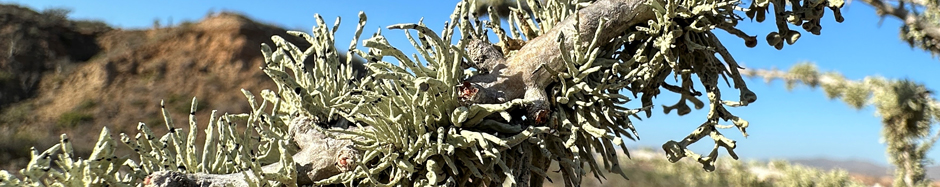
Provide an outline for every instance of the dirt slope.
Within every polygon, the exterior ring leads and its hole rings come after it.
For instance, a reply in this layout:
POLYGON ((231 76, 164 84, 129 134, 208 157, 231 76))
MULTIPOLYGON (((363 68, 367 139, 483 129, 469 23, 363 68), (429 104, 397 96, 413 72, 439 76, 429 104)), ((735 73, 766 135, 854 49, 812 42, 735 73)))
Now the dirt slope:
MULTIPOLYGON (((138 122, 145 122, 157 132, 165 131, 160 109, 160 100, 166 100, 166 106, 179 127, 186 125, 191 99, 196 96, 200 102, 197 114, 201 126, 205 126, 210 110, 219 110, 219 114, 247 112, 250 107, 239 90, 243 88, 257 94, 261 89, 277 89, 259 68, 264 62, 259 48, 262 42, 273 45, 269 38, 273 35, 280 35, 297 44, 304 40, 287 36, 284 29, 253 21, 239 14, 221 13, 210 15, 196 23, 183 23, 176 27, 141 30, 112 29, 99 22, 82 22, 70 21, 49 12, 39 13, 19 6, 5 5, 0 8, 0 104, 0 168, 20 168, 28 159, 29 146, 34 146, 41 150, 57 142, 59 134, 68 133, 81 155, 88 153, 102 127, 107 126, 113 134, 124 133, 134 136, 138 122)), ((310 44, 301 44, 302 49, 310 44)))

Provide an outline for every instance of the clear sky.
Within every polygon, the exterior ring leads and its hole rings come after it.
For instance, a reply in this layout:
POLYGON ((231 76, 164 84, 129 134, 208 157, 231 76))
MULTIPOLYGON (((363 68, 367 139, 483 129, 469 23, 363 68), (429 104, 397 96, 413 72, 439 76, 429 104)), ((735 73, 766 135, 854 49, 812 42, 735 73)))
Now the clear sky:
MULTIPOLYGON (((175 0, 153 1, 98 0, 68 1, 54 0, 0 0, 0 2, 21 4, 38 10, 53 7, 72 8, 71 19, 100 19, 113 26, 130 29, 151 27, 155 19, 164 24, 199 20, 211 11, 230 11, 241 12, 256 20, 308 32, 315 23, 314 14, 318 13, 331 24, 338 15, 344 19, 336 38, 340 49, 346 48, 355 28, 358 11, 364 11, 369 17, 363 39, 380 28, 390 42, 409 53, 413 52, 402 31, 383 29, 389 25, 399 23, 414 23, 423 17, 426 24, 435 31, 442 30, 457 1, 453 0, 431 0, 371 1, 355 0, 333 1, 251 1, 187 1, 175 0)), ((856 111, 837 100, 828 100, 822 91, 800 87, 789 93, 780 80, 766 85, 762 79, 750 79, 747 86, 759 95, 757 102, 747 107, 730 109, 733 113, 751 121, 747 140, 732 128, 722 132, 738 142, 737 154, 745 159, 808 158, 860 159, 886 165, 885 146, 879 142, 881 128, 880 119, 875 116, 873 106, 856 111)), ((796 44, 777 51, 762 39, 768 33, 776 30, 769 18, 767 22, 759 23, 744 20, 738 27, 751 35, 759 35, 760 43, 756 48, 745 48, 742 40, 720 31, 715 32, 738 61, 749 67, 758 68, 778 67, 784 70, 799 62, 815 62, 824 71, 837 70, 850 79, 860 79, 869 75, 878 75, 890 78, 906 78, 925 84, 936 92, 940 87, 940 60, 919 49, 913 49, 898 38, 900 20, 888 16, 881 24, 870 5, 851 1, 843 10, 845 22, 836 24, 829 11, 823 19, 822 35, 816 36, 794 26, 790 29, 801 31, 803 35, 796 44)), ((679 117, 673 113, 668 115, 655 112, 652 118, 634 122, 642 140, 627 143, 632 146, 660 147, 665 141, 681 139, 704 121, 706 111, 694 111, 688 115, 679 117)), ((661 111, 661 104, 674 104, 679 97, 664 92, 657 100, 655 111, 661 111)), ((712 145, 710 140, 704 139, 693 149, 699 153, 707 153, 712 145)), ((934 159, 940 158, 940 152, 933 150, 927 157, 934 159)), ((729 89, 727 93, 738 93, 729 89)), ((722 150, 720 155, 728 155, 722 150)))

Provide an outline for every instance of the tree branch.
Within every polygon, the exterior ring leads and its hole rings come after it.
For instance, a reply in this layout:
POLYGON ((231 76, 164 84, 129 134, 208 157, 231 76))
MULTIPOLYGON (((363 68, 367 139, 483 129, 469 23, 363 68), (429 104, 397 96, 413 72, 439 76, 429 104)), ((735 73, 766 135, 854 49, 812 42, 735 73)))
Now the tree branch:
MULTIPOLYGON (((566 18, 538 37, 533 38, 508 58, 487 43, 471 42, 467 49, 468 55, 473 62, 467 64, 489 73, 469 77, 464 85, 457 87, 463 104, 489 104, 504 103, 516 99, 524 99, 532 102, 527 108, 526 118, 541 123, 549 120, 550 103, 545 89, 557 79, 559 73, 567 73, 569 68, 564 55, 572 55, 571 51, 589 51, 588 47, 607 46, 615 42, 625 42, 614 38, 623 36, 626 31, 633 29, 642 30, 637 26, 648 26, 646 30, 659 29, 683 28, 670 19, 679 19, 683 22, 697 20, 692 18, 666 17, 667 21, 658 20, 662 25, 652 25, 658 15, 649 4, 655 4, 661 8, 665 4, 673 7, 659 11, 663 13, 679 6, 680 2, 665 2, 646 0, 599 0, 579 10, 577 15, 566 18)), ((646 53, 651 57, 641 61, 651 63, 638 69, 656 69, 642 74, 623 75, 629 80, 613 80, 618 81, 631 81, 635 77, 647 76, 652 82, 636 82, 638 89, 659 90, 659 81, 666 78, 672 70, 683 70, 699 74, 700 79, 707 79, 706 88, 709 95, 712 112, 719 116, 711 116, 705 126, 713 126, 721 115, 726 120, 733 118, 743 133, 747 123, 726 111, 720 103, 720 94, 716 87, 719 77, 725 68, 730 68, 730 75, 735 78, 735 85, 748 94, 742 94, 744 105, 757 99, 746 88, 735 70, 738 66, 713 35, 709 32, 708 25, 688 25, 700 29, 690 28, 686 33, 698 32, 695 36, 684 35, 679 30, 665 35, 686 36, 675 42, 686 45, 669 47, 657 46, 653 40, 632 52, 645 57, 639 50, 660 50, 646 53), (681 59, 697 63, 671 64, 663 61, 679 60, 675 54, 689 51, 704 54, 681 59), (709 51, 702 45, 714 43, 728 67, 724 67, 714 55, 715 51, 709 51), (703 59, 697 57, 711 55, 711 58, 703 59)), ((293 157, 300 178, 305 176, 310 179, 297 179, 298 184, 307 184, 339 174, 355 167, 349 159, 359 159, 359 153, 351 147, 353 141, 334 139, 323 132, 304 124, 310 124, 309 120, 301 118, 299 123, 296 118, 291 125, 292 136, 302 150, 293 157)), ((159 181, 172 181, 188 184, 220 183, 236 185, 245 182, 243 175, 233 174, 218 175, 200 174, 177 174, 169 172, 153 174, 148 181, 152 183, 159 181)), ((509 163, 514 169, 525 168, 547 159, 549 155, 534 155, 527 153, 519 155, 517 162, 509 163)), ((534 175, 528 170, 514 170, 515 181, 523 186, 527 184, 540 185, 541 173, 534 175)), ((727 20, 725 29, 736 31, 729 20, 737 20, 729 8, 726 14, 712 15, 712 20, 727 20)), ((633 129, 626 119, 628 114, 624 113, 618 120, 607 122, 628 124, 618 127, 624 132, 616 136, 628 135, 622 128, 633 129)), ((733 140, 721 139, 719 146, 726 147, 733 157, 733 140)), ((711 164, 717 153, 717 146, 707 158, 700 159, 700 162, 711 164)), ((581 176, 577 172, 583 170, 569 167, 564 170, 569 175, 581 176)), ((278 171, 270 165, 265 167, 264 172, 278 171)), ((653 97, 656 93, 644 93, 644 98, 653 97)), ((701 133, 722 137, 715 131, 708 131, 713 133, 701 133)), ((578 184, 581 178, 575 177, 571 183, 578 184)), ((735 6, 732 1, 721 6, 735 6)), ((535 148, 520 148, 525 151, 535 148)), ((580 167, 573 163, 568 166, 580 167)), ((752 36, 744 38, 754 40, 752 36)))
MULTIPOLYGON (((332 133, 328 135, 315 127, 313 121, 306 117, 298 117, 291 121, 290 130, 293 135, 293 139, 301 150, 293 156, 294 166, 297 172, 296 180, 298 185, 310 185, 319 180, 325 179, 355 168, 360 155, 359 151, 353 148, 352 140, 334 138, 339 133, 332 133)), ((253 175, 245 175, 241 172, 230 174, 183 173, 172 171, 161 171, 150 174, 144 181, 144 185, 150 187, 191 186, 226 186, 247 187, 251 183, 244 177, 253 175)), ((262 173, 275 173, 283 171, 279 162, 262 167, 262 173)), ((371 127, 360 129, 351 127, 346 130, 359 131, 369 131, 371 127)))
MULTIPOLYGON (((490 70, 492 79, 474 78, 468 79, 478 90, 466 86, 464 91, 473 91, 470 96, 475 95, 479 91, 495 94, 482 94, 486 103, 493 103, 521 98, 538 100, 531 114, 541 120, 547 120, 545 113, 548 109, 544 89, 552 80, 553 75, 544 70, 537 70, 544 64, 553 69, 564 70, 563 50, 558 46, 564 41, 566 46, 580 46, 592 41, 598 28, 602 28, 606 31, 597 38, 601 45, 607 43, 630 27, 651 20, 655 16, 646 5, 644 0, 601 0, 581 10, 578 16, 573 16, 564 20, 542 36, 533 39, 509 58, 505 59, 500 55, 494 55, 493 51, 484 50, 471 58, 480 60, 474 67, 490 70), (580 38, 566 37, 562 40, 557 39, 561 36, 580 36, 580 38), (602 19, 607 20, 603 25, 599 24, 602 19), (484 58, 496 61, 482 61, 484 58), (581 40, 582 44, 574 43, 581 40)), ((359 159, 359 151, 352 148, 352 140, 335 139, 311 126, 311 121, 307 118, 301 117, 291 122, 291 131, 294 135, 293 139, 301 149, 293 158, 298 174, 297 183, 302 185, 330 177, 354 168, 356 162, 351 159, 359 159)), ((202 173, 190 174, 168 171, 152 173, 145 182, 145 186, 204 185, 222 185, 245 186, 249 184, 242 173, 226 174, 206 174, 202 173)), ((281 168, 279 162, 261 168, 264 173, 278 172, 281 168)), ((517 181, 525 181, 529 176, 528 171, 520 171, 517 181)), ((520 158, 519 162, 520 166, 527 166, 529 158, 520 158)), ((532 177, 540 179, 545 176, 532 177)))
POLYGON ((870 104, 874 106, 883 126, 882 130, 883 138, 887 145, 887 155, 891 155, 891 163, 896 166, 894 186, 926 186, 929 182, 925 176, 924 167, 926 150, 933 146, 940 136, 936 134, 929 138, 931 124, 940 118, 940 106, 925 86, 908 80, 891 80, 879 77, 867 77, 862 80, 848 80, 835 72, 820 73, 814 65, 807 63, 802 63, 794 66, 787 72, 776 70, 750 70, 744 71, 745 75, 753 77, 762 77, 768 81, 778 79, 785 81, 788 89, 792 89, 795 83, 799 82, 811 87, 821 87, 830 99, 840 98, 848 104, 857 109, 870 104))
POLYGON ((653 13, 645 0, 600 0, 578 11, 578 16, 571 16, 558 23, 549 31, 529 41, 512 56, 507 59, 501 59, 502 55, 488 55, 491 49, 474 49, 478 48, 491 48, 477 42, 471 44, 469 50, 471 59, 487 59, 487 62, 476 62, 480 66, 490 68, 490 73, 472 77, 467 80, 473 86, 467 85, 459 87, 462 94, 461 98, 474 103, 498 103, 520 98, 534 101, 532 106, 527 107, 527 118, 541 122, 546 120, 550 105, 546 104, 547 96, 544 90, 554 79, 555 75, 545 69, 549 68, 555 70, 565 70, 565 62, 561 55, 568 54, 560 48, 562 42, 567 46, 584 46, 595 39, 595 34, 600 27, 605 31, 596 38, 597 46, 602 46, 611 42, 613 38, 618 36, 628 29, 653 19, 657 15, 653 13), (606 20, 601 26, 601 20, 606 20), (558 37, 565 37, 561 41, 558 37), (570 37, 579 36, 580 38, 570 37))
MULTIPOLYGON (((934 22, 929 19, 911 12, 907 9, 903 7, 898 7, 888 4, 882 0, 860 0, 872 6, 876 9, 876 13, 881 16, 890 15, 899 19, 908 27, 904 30, 916 30, 923 33, 924 37, 924 44, 928 41, 933 44, 922 45, 921 47, 934 53, 940 53, 940 45, 936 45, 940 40, 940 24, 934 22)), ((913 3, 919 6, 926 7, 927 11, 931 11, 931 6, 937 6, 935 5, 931 5, 919 0, 911 0, 913 1, 902 0, 901 2, 913 3)), ((914 45, 913 40, 909 39, 907 40, 912 45, 914 45)))
MULTIPOLYGON (((759 77, 764 79, 768 82, 777 79, 787 82, 787 84, 792 84, 796 82, 801 82, 811 87, 816 87, 820 86, 824 88, 829 87, 837 87, 845 89, 846 85, 859 85, 857 86, 852 86, 862 89, 867 93, 874 92, 881 90, 891 90, 890 85, 875 83, 875 81, 859 81, 847 80, 839 74, 820 74, 812 73, 808 74, 804 73, 796 74, 778 70, 752 69, 744 69, 740 71, 742 75, 752 77, 759 77)), ((927 95, 927 99, 926 106, 931 107, 930 111, 940 111, 940 102, 938 102, 927 95)), ((847 102, 854 107, 858 108, 867 103, 864 100, 857 104, 847 102)), ((846 96, 843 94, 836 94, 828 93, 830 98, 837 96, 846 96)), ((807 64, 804 64, 793 67, 796 68, 803 68, 807 64)), ((877 78, 871 80, 888 81, 877 78)), ((815 66, 812 65, 813 71, 815 71, 815 66)), ((828 90, 823 90, 828 92, 828 90)))

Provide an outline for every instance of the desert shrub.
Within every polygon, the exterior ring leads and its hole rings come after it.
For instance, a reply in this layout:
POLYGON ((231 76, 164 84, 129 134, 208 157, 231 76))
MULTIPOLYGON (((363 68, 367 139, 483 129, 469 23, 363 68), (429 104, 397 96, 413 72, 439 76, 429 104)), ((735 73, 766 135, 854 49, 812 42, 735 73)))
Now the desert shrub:
POLYGON ((49 7, 51 8, 46 8, 39 13, 43 15, 44 15, 48 21, 56 23, 60 23, 65 22, 68 20, 68 16, 72 11, 73 10, 69 8, 59 7, 49 7))
POLYGON ((77 21, 72 21, 72 26, 78 31, 82 33, 99 33, 108 31, 112 30, 112 27, 102 20, 75 20, 77 21))

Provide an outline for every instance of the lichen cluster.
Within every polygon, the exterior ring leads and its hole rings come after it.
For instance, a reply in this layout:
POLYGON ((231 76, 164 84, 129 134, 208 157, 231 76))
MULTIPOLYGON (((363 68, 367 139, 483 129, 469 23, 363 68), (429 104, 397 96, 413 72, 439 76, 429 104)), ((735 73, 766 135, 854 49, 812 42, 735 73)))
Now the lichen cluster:
MULTIPOLYGON (((73 159, 66 142, 36 155, 20 181, 3 172, 3 183, 59 183, 80 177, 86 185, 108 184, 120 186, 148 180, 147 175, 166 170, 193 173, 219 174, 240 172, 249 185, 270 184, 296 185, 298 172, 291 155, 298 151, 288 140, 297 138, 291 129, 313 128, 330 138, 351 141, 361 157, 340 159, 343 173, 314 182, 319 184, 427 186, 431 185, 486 186, 540 185, 552 163, 560 165, 564 185, 578 185, 589 170, 597 178, 603 178, 603 170, 621 174, 617 152, 627 152, 623 138, 634 139, 638 136, 629 117, 644 111, 650 117, 654 98, 664 89, 682 96, 677 104, 663 107, 666 114, 675 109, 682 116, 690 112, 689 101, 698 109, 705 107, 695 81, 704 89, 709 112, 701 126, 681 141, 670 141, 662 145, 670 162, 689 156, 713 171, 719 148, 724 148, 734 157, 735 142, 720 134, 718 128, 736 127, 746 136, 747 121, 730 113, 726 107, 746 106, 756 100, 756 95, 746 88, 738 65, 712 32, 717 27, 745 39, 747 46, 754 46, 757 40, 734 28, 741 18, 732 11, 741 9, 737 0, 649 0, 636 8, 637 14, 656 14, 635 17, 640 24, 621 30, 600 27, 592 33, 578 33, 580 22, 597 21, 598 25, 620 20, 579 20, 581 8, 597 5, 589 1, 528 1, 530 10, 509 9, 509 33, 501 25, 496 11, 490 11, 489 19, 473 13, 473 2, 459 2, 442 32, 436 33, 421 23, 391 25, 388 29, 402 30, 418 54, 407 55, 387 41, 380 31, 361 42, 368 50, 356 48, 366 20, 365 14, 360 13, 359 24, 344 61, 340 60, 334 37, 339 19, 330 28, 319 15, 312 33, 288 32, 306 39, 313 46, 301 49, 279 37, 272 37, 277 47, 261 46, 266 61, 262 68, 278 86, 277 91, 261 91, 262 102, 259 106, 250 92, 244 91, 252 107, 252 113, 211 117, 204 149, 198 150, 193 133, 177 129, 167 117, 168 134, 158 140, 143 123, 137 137, 122 136, 122 141, 139 154, 138 161, 114 156, 114 143, 105 129, 91 160, 73 159), (537 87, 528 86, 545 97, 512 99, 499 103, 461 102, 459 89, 469 77, 489 73, 484 69, 464 69, 476 59, 468 55, 468 44, 475 39, 487 40, 491 30, 499 40, 496 45, 506 57, 513 57, 520 48, 536 37, 561 41, 559 46, 541 46, 547 49, 560 49, 561 62, 545 62, 531 73, 552 74, 537 87), (545 124, 519 113, 535 103, 547 103, 552 113, 545 124), (705 137, 715 140, 715 147, 707 156, 694 153, 686 147, 705 137), (719 78, 740 92, 738 102, 722 99, 719 78), (49 158, 58 149, 65 150, 59 169, 50 169, 49 158), (351 58, 356 55, 366 60, 365 69, 357 69, 351 58), (547 35, 552 29, 574 29, 573 34, 547 35), (625 104, 639 96, 641 108, 626 108, 625 104), (263 170, 262 165, 277 162, 277 171, 263 170), (666 83, 670 75, 681 85, 666 83), (234 126, 240 123, 246 124, 244 131, 234 126), (118 171, 123 165, 131 171, 126 173, 118 171), (733 125, 718 125, 722 121, 731 121, 733 125), (609 40, 601 39, 611 34, 616 36, 609 40), (632 92, 632 98, 620 92, 632 92)), ((797 10, 793 13, 774 11, 780 26, 780 16, 803 14, 797 18, 818 26, 819 10, 811 15, 797 10)), ((796 40, 791 31, 780 31, 771 38, 788 37, 791 44, 796 40)), ((196 130, 195 116, 190 115, 190 130, 196 130)), ((842 6, 813 0, 813 5, 842 6)), ((746 12, 762 12, 766 3, 746 12)), ((769 40, 775 46, 780 46, 779 40, 769 40)))
MULTIPOLYGON (((789 29, 788 23, 796 26, 800 26, 806 31, 816 35, 820 35, 822 28, 820 21, 825 14, 825 7, 830 9, 836 21, 841 23, 844 19, 841 14, 840 8, 846 3, 842 0, 815 0, 795 1, 773 0, 754 0, 745 12, 748 17, 762 23, 766 18, 766 14, 769 10, 771 3, 773 6, 773 12, 778 31, 770 32, 766 37, 768 44, 782 50, 784 41, 790 45, 794 44, 801 36, 800 32, 789 29)), ((756 43, 753 38, 747 39, 748 46, 753 47, 756 43)), ((744 37, 740 33, 732 33, 744 37)))
POLYGON ((774 14, 779 31, 767 34, 767 43, 782 50, 784 40, 789 44, 794 44, 799 37, 799 32, 790 30, 787 23, 800 26, 814 34, 819 34, 820 29, 819 20, 824 13, 822 8, 829 7, 836 16, 837 21, 843 20, 838 10, 842 5, 842 1, 789 1, 792 6, 787 6, 784 1, 754 1, 748 9, 739 8, 740 1, 715 1, 711 0, 691 1, 666 1, 649 1, 657 17, 646 26, 640 26, 623 37, 623 49, 617 57, 631 66, 615 66, 610 70, 626 72, 620 82, 632 84, 628 89, 635 94, 642 93, 641 100, 644 106, 652 106, 652 98, 659 94, 661 88, 681 95, 680 102, 671 106, 663 105, 663 111, 667 113, 676 109, 681 116, 692 111, 686 102, 691 102, 698 110, 705 106, 697 97, 703 94, 695 89, 692 74, 696 75, 708 99, 709 111, 705 122, 691 134, 681 141, 670 141, 662 146, 671 161, 676 161, 684 157, 690 157, 702 163, 706 170, 711 170, 719 147, 725 148, 733 158, 738 158, 733 151, 735 143, 718 132, 719 128, 737 127, 746 136, 747 121, 730 113, 725 107, 746 106, 757 99, 755 94, 748 89, 739 71, 740 67, 729 52, 712 32, 717 28, 728 32, 745 40, 745 46, 752 47, 757 45, 757 38, 735 28, 742 18, 733 11, 742 10, 750 17, 756 17, 758 22, 763 21, 770 4, 774 5, 774 14), (704 137, 709 135, 715 142, 715 148, 706 156, 693 153, 686 147, 704 137), (739 90, 739 101, 730 101, 723 99, 719 86, 719 78, 723 79, 728 86, 739 90), (670 74, 681 85, 670 85, 664 81, 670 74), (719 120, 731 121, 734 125, 718 125, 719 120))
MULTIPOLYGON (((371 74, 363 78, 354 92, 363 98, 351 120, 357 125, 370 126, 375 130, 363 131, 337 131, 350 134, 342 138, 365 138, 355 141, 357 148, 365 151, 358 167, 351 171, 317 182, 319 184, 360 182, 358 184, 387 185, 408 185, 423 186, 447 183, 451 184, 472 182, 478 184, 499 183, 510 185, 520 181, 514 181, 506 160, 514 159, 505 155, 505 150, 536 135, 548 132, 548 127, 535 127, 523 128, 485 119, 490 114, 503 113, 510 108, 526 102, 519 100, 503 104, 484 104, 460 106, 455 89, 466 76, 461 64, 466 55, 460 43, 453 45, 455 31, 464 36, 472 35, 469 19, 463 19, 469 9, 460 4, 440 37, 421 23, 391 25, 388 29, 406 29, 405 35, 420 54, 414 54, 410 57, 388 43, 380 32, 363 41, 363 45, 370 48, 368 52, 350 48, 351 52, 356 53, 369 61, 366 65, 371 74), (479 131, 483 129, 519 133, 511 136, 501 136, 479 131), (393 57, 399 64, 384 61, 384 57, 393 57), (407 30, 417 30, 417 41, 411 32, 407 30)), ((361 17, 360 25, 364 24, 364 16, 361 17)))
POLYGON ((751 70, 744 72, 747 76, 761 77, 768 81, 779 79, 785 81, 787 89, 793 89, 799 83, 813 88, 821 87, 829 99, 840 99, 848 105, 856 109, 871 105, 875 107, 876 113, 882 120, 882 136, 887 144, 887 154, 891 163, 896 166, 894 186, 929 186, 930 180, 926 178, 925 167, 927 160, 926 154, 940 137, 940 133, 931 135, 932 124, 940 122, 940 104, 932 96, 932 91, 928 90, 924 85, 910 80, 893 80, 875 76, 866 77, 862 80, 849 80, 836 72, 820 72, 815 65, 808 63, 801 63, 791 67, 789 71, 769 70, 751 70))
POLYGON ((900 35, 901 39, 906 41, 912 47, 917 47, 926 50, 935 56, 940 54, 940 32, 937 28, 940 27, 940 4, 935 1, 900 1, 899 6, 893 7, 879 0, 876 7, 878 15, 891 14, 903 20, 903 24, 900 29, 900 35), (904 7, 905 3, 909 4, 910 8, 904 7))
MULTIPOLYGON (((143 123, 138 124, 138 133, 132 137, 121 132, 119 140, 115 139, 107 128, 103 128, 92 153, 86 160, 74 154, 70 139, 62 134, 60 143, 40 152, 34 149, 32 158, 26 168, 20 170, 22 180, 5 171, 0 171, 0 186, 135 186, 143 182, 149 174, 158 171, 174 171, 190 173, 226 174, 245 171, 244 178, 248 183, 258 185, 297 184, 291 172, 293 165, 289 153, 292 148, 286 138, 286 124, 262 112, 266 104, 258 106, 249 92, 243 90, 254 108, 251 114, 226 114, 219 116, 213 110, 205 134, 206 138, 201 148, 196 140, 197 118, 191 113, 189 119, 189 132, 175 126, 168 112, 164 108, 163 113, 168 133, 158 138, 151 130, 149 126, 143 123), (280 172, 261 173, 261 166, 267 164, 286 160, 280 172), (119 141, 137 155, 133 160, 131 155, 115 155, 120 146, 119 141), (235 126, 241 122, 248 124, 247 128, 235 126)), ((194 99, 191 111, 196 111, 196 100, 194 99)))

